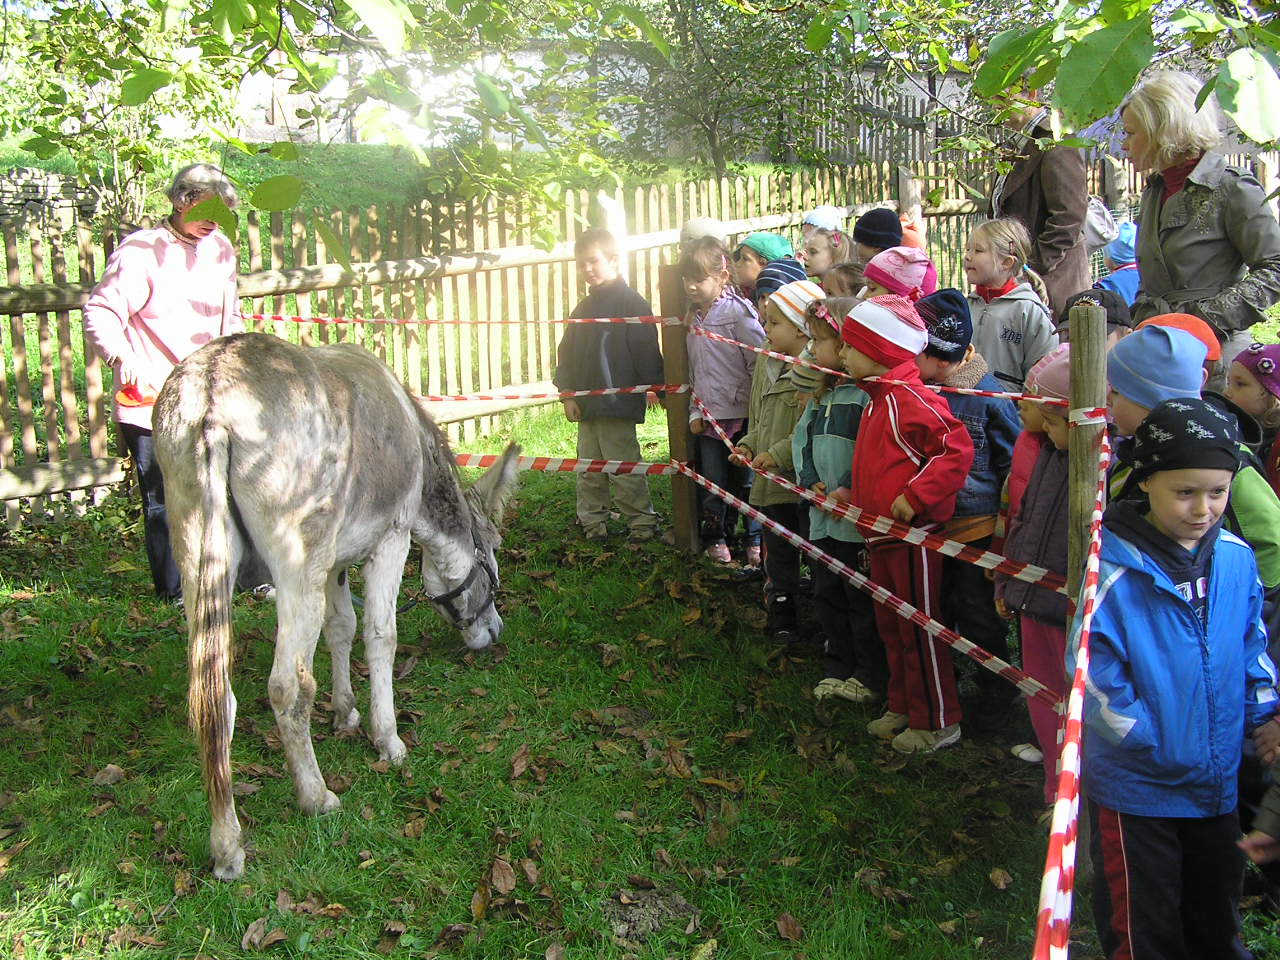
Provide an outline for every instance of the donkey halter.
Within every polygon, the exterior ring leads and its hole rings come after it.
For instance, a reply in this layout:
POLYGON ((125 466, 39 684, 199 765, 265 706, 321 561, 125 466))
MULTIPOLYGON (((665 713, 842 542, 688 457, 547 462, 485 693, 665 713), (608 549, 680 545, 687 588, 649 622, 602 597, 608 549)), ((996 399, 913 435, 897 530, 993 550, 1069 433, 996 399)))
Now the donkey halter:
POLYGON ((471 569, 459 585, 445 593, 437 596, 425 595, 428 601, 441 607, 449 616, 455 628, 462 630, 471 626, 485 611, 494 606, 497 583, 496 575, 484 558, 480 546, 476 544, 474 550, 474 557, 471 569), (455 602, 469 587, 481 571, 487 576, 488 586, 484 602, 479 605, 470 617, 464 617, 463 612, 455 606, 455 602))

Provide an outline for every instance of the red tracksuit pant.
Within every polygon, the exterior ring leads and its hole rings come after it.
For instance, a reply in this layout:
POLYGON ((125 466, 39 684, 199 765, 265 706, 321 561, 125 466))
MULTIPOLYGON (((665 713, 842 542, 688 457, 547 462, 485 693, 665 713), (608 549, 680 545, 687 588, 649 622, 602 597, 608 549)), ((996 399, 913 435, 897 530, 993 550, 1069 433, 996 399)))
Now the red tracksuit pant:
MULTIPOLYGON (((960 721, 961 717, 954 666, 948 644, 933 639, 923 630, 884 604, 875 604, 877 626, 885 647, 889 670, 888 710, 907 715, 910 729, 935 731, 960 721)), ((919 546, 897 541, 868 544, 871 579, 932 618, 939 617, 942 556, 919 546)))

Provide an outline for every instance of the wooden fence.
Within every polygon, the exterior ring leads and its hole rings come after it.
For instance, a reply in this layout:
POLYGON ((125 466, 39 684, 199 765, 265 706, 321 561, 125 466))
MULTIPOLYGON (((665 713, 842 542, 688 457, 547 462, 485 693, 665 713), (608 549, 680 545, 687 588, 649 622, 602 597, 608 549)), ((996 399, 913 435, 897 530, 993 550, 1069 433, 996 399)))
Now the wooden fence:
MULTIPOLYGON (((563 209, 549 212, 494 201, 302 214, 247 215, 240 235, 243 314, 370 318, 409 321, 334 325, 277 320, 249 321, 248 326, 301 342, 357 341, 378 354, 416 393, 452 395, 549 384, 564 318, 582 294, 573 263, 572 239, 588 225, 606 223, 627 233, 625 265, 631 283, 658 308, 658 267, 674 258, 680 223, 696 215, 728 220, 735 236, 758 228, 792 232, 803 211, 824 202, 854 206, 893 198, 899 172, 884 164, 850 167, 641 187, 605 195, 568 191, 563 209), (343 242, 353 269, 342 267, 314 229, 319 216, 343 242), (535 228, 549 229, 564 239, 548 252, 533 246, 535 228)), ((100 244, 87 223, 63 233, 56 225, 21 235, 12 226, 3 230, 8 286, 0 295, 0 440, 0 492, 9 526, 57 515, 96 487, 124 477, 107 417, 111 376, 84 337, 79 310, 114 244, 110 230, 100 244)), ((942 282, 962 283, 959 253, 978 208, 957 184, 953 170, 924 163, 915 172, 924 194, 938 186, 949 201, 928 210, 930 245, 942 282)), ((440 403, 452 436, 470 439, 495 427, 497 413, 518 403, 440 403)))

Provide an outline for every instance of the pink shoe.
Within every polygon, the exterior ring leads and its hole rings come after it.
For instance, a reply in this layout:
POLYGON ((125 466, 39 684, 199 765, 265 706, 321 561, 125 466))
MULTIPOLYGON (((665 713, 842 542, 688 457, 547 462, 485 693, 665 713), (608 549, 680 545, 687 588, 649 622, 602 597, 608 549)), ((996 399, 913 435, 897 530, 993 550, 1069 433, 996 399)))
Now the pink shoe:
POLYGON ((747 547, 746 558, 746 566, 753 567, 759 567, 762 562, 762 553, 760 545, 752 545, 747 547))
POLYGON ((724 564, 728 564, 732 562, 732 555, 726 543, 716 543, 707 547, 704 552, 705 556, 715 560, 720 563, 724 564))

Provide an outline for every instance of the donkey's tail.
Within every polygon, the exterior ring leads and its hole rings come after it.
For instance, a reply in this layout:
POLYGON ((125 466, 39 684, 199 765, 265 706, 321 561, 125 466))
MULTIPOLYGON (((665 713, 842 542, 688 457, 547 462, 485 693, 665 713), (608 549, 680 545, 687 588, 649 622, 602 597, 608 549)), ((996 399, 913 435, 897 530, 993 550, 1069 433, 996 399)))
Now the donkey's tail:
POLYGON ((200 543, 194 596, 187 597, 187 614, 189 618, 189 718, 197 738, 205 784, 215 821, 230 812, 231 796, 230 748, 232 736, 233 713, 230 681, 232 596, 235 572, 232 565, 232 542, 234 522, 229 503, 230 436, 224 426, 213 423, 207 416, 202 419, 195 445, 195 469, 201 503, 200 543))

